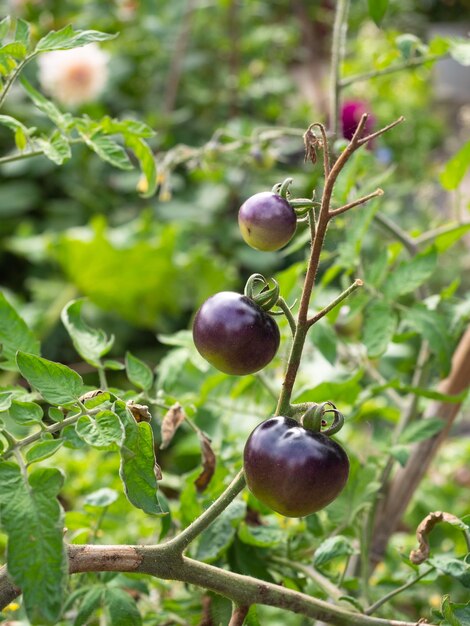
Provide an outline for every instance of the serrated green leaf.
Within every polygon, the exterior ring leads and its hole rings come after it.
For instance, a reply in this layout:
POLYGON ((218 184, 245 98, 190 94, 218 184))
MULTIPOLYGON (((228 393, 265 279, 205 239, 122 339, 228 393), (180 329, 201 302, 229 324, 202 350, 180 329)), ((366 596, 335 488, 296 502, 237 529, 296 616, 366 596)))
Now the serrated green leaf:
POLYGON ((414 330, 424 337, 428 341, 431 351, 437 356, 442 374, 446 376, 450 368, 453 344, 452 338, 449 335, 448 325, 445 319, 436 311, 429 310, 423 305, 417 304, 406 312, 402 319, 414 330))
POLYGON ((127 375, 131 383, 143 390, 148 390, 152 386, 153 380, 153 374, 150 368, 142 361, 128 352, 126 353, 125 362, 127 375))
POLYGON ((126 152, 123 147, 109 137, 105 135, 90 137, 82 133, 81 135, 87 146, 91 149, 103 160, 109 163, 115 167, 124 170, 130 170, 134 168, 126 152))
POLYGON ((0 392, 0 412, 3 412, 8 410, 11 406, 14 396, 15 395, 11 392, 8 391, 4 392, 0 392))
POLYGON ((0 342, 2 350, 2 355, 8 360, 14 360, 17 350, 22 350, 34 354, 39 354, 40 348, 39 342, 34 336, 24 321, 19 315, 11 304, 7 300, 2 292, 0 292, 0 342))
POLYGON ((351 542, 346 536, 338 535, 328 538, 323 542, 320 545, 315 551, 314 558, 314 565, 319 566, 323 565, 335 558, 353 555, 355 550, 351 542))
POLYGON ((27 483, 18 465, 11 462, 0 462, 0 518, 2 526, 8 536, 7 565, 9 574, 15 584, 22 588, 25 608, 31 622, 43 624, 56 624, 59 620, 68 572, 66 552, 63 541, 63 512, 56 497, 63 485, 63 476, 59 470, 50 468, 37 469, 31 473, 27 483))
POLYGON ((156 463, 153 434, 150 425, 146 422, 137 423, 123 403, 116 403, 115 408, 125 429, 125 438, 121 450, 120 476, 123 483, 126 495, 131 504, 149 514, 160 515, 164 513, 159 503, 157 495, 156 463))
POLYGON ((445 425, 444 421, 440 419, 425 419, 413 422, 407 426, 399 438, 399 443, 406 444, 416 443, 430 438, 441 431, 445 425))
POLYGON ((280 528, 275 528, 267 526, 251 526, 242 521, 239 526, 238 531, 238 537, 244 544, 260 547, 274 547, 278 545, 283 541, 285 534, 280 528))
POLYGON ((134 153, 139 162, 141 170, 145 177, 147 189, 141 195, 144 197, 151 197, 155 192, 157 184, 157 175, 154 155, 146 142, 142 138, 126 133, 124 136, 125 143, 134 153))
POLYGON ((396 330, 398 321, 397 316, 389 304, 382 301, 376 301, 367 306, 365 312, 365 316, 362 340, 367 349, 368 357, 375 358, 381 356, 386 350, 393 337, 396 330))
POLYGON ((23 87, 37 108, 49 118, 56 126, 61 127, 65 124, 66 118, 56 106, 52 102, 48 100, 38 91, 22 76, 20 80, 23 87))
POLYGON ((470 565, 461 560, 451 556, 445 555, 439 555, 428 558, 430 564, 440 571, 457 580, 466 588, 470 588, 470 565))
POLYGON ((50 138, 46 138, 42 137, 35 140, 36 145, 44 154, 48 159, 57 164, 62 165, 66 161, 71 158, 72 155, 70 145, 66 137, 63 136, 59 131, 55 131, 50 138))
POLYGON ((110 616, 110 623, 114 626, 141 626, 142 620, 136 604, 133 598, 125 591, 116 587, 107 587, 104 592, 103 601, 109 612, 110 616))
POLYGON ((74 626, 84 626, 95 610, 100 606, 105 589, 104 585, 93 585, 85 594, 80 604, 80 606, 74 621, 74 626))
POLYGON ((118 497, 118 493, 116 490, 108 488, 102 488, 87 495, 84 500, 84 505, 86 505, 101 508, 107 507, 116 501, 118 497))
POLYGON ((441 607, 441 612, 446 621, 446 626, 462 626, 459 620, 455 616, 450 603, 449 596, 444 596, 442 600, 441 607))
POLYGON ((43 416, 43 410, 40 405, 33 402, 22 402, 15 399, 10 407, 9 412, 10 417, 18 424, 23 425, 27 425, 40 422, 43 416))
POLYGON ((17 357, 17 362, 20 372, 32 387, 36 388, 47 402, 58 405, 65 404, 76 401, 81 395, 83 391, 83 381, 79 374, 62 364, 56 363, 31 354, 23 352, 18 352, 17 357))
POLYGON ((49 407, 48 412, 48 417, 54 422, 62 422, 65 418, 64 414, 61 410, 56 407, 49 407))
POLYGON ((97 448, 107 448, 113 444, 121 445, 124 435, 124 429, 118 416, 110 410, 102 410, 94 418, 87 415, 79 418, 76 424, 76 431, 79 437, 84 440, 87 444, 97 448))
POLYGON ((450 603, 455 616, 459 621, 462 626, 470 626, 470 600, 467 604, 459 603, 450 603))
POLYGON ((30 41, 30 27, 28 23, 24 20, 18 17, 16 20, 15 41, 22 42, 28 49, 30 41))
POLYGON ((57 50, 65 50, 83 46, 92 42, 99 42, 114 39, 118 34, 110 34, 92 30, 77 31, 70 25, 69 25, 58 31, 51 31, 39 41, 36 47, 36 52, 43 52, 57 50))
POLYGON ((383 286, 383 291, 385 298, 389 301, 393 301, 401 296, 412 292, 428 280, 434 272, 437 262, 437 254, 434 249, 430 249, 421 254, 417 255, 410 260, 399 264, 388 277, 383 286))
POLYGON ((206 562, 214 562, 228 549, 235 536, 236 528, 244 517, 246 510, 246 503, 242 501, 234 501, 226 508, 212 524, 209 528, 202 533, 196 554, 196 559, 206 562))
POLYGON ((64 443, 64 439, 51 439, 53 440, 41 441, 36 443, 31 447, 27 450, 25 457, 28 464, 30 464, 41 461, 48 458, 54 454, 64 443))
POLYGON ((62 311, 61 318, 64 325, 73 342, 76 350, 86 361, 95 367, 99 367, 101 357, 108 353, 114 342, 114 336, 108 337, 104 331, 90 327, 83 319, 81 312, 85 299, 77 299, 67 304, 62 311))
POLYGON ((470 141, 466 142, 459 150, 446 164, 439 177, 442 186, 447 190, 454 190, 458 188, 470 166, 470 141))
POLYGON ((378 27, 383 19, 387 10, 388 6, 388 0, 368 0, 368 4, 369 14, 378 27))

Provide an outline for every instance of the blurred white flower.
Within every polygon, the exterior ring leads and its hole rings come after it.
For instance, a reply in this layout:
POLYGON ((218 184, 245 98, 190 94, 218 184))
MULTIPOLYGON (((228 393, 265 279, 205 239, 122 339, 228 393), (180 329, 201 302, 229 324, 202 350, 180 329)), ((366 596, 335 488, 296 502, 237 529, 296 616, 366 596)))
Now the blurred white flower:
POLYGON ((100 49, 97 44, 91 43, 82 47, 69 50, 55 51, 43 54, 38 59, 40 83, 45 92, 62 104, 72 106, 95 100, 105 86, 108 76, 108 65, 109 55, 100 49))

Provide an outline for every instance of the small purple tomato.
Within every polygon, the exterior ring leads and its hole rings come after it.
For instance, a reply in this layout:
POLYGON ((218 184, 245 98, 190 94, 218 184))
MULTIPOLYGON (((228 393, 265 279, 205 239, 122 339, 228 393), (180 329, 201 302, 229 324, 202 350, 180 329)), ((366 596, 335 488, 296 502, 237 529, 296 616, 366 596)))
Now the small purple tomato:
POLYGON ((266 251, 274 251, 280 249, 288 243, 295 233, 297 220, 296 213, 288 201, 277 194, 269 192, 261 192, 252 196, 245 201, 239 210, 238 221, 242 236, 246 243, 257 250, 266 251))
POLYGON ((215 294, 206 300, 197 311, 193 325, 193 340, 198 351, 208 362, 221 371, 228 374, 239 375, 251 374, 265 367, 274 357, 279 347, 280 335, 278 327, 273 318, 251 299, 238 293, 225 291, 215 294))
POLYGON ((336 498, 345 486, 349 473, 349 460, 343 448, 328 436, 304 428, 294 419, 280 416, 269 419, 257 426, 247 440, 244 451, 244 471, 248 487, 255 497, 276 512, 289 517, 303 517, 324 508, 336 498))

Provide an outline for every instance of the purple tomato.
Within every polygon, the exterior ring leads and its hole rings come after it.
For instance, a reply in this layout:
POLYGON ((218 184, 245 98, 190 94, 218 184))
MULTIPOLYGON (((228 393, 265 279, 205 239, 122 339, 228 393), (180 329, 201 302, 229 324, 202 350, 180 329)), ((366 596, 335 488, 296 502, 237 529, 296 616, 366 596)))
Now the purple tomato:
POLYGON ((268 192, 260 192, 247 199, 239 210, 238 219, 241 234, 246 243, 257 250, 266 251, 274 251, 280 249, 288 243, 295 233, 297 220, 295 212, 287 200, 274 193, 268 192))

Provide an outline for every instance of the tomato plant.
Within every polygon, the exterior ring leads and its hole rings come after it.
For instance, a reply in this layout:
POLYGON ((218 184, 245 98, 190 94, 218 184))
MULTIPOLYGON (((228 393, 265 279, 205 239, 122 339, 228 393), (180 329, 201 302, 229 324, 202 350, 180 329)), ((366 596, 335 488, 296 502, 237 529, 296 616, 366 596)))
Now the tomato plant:
POLYGON ((340 445, 324 434, 307 429, 291 418, 277 416, 263 422, 255 428, 247 440, 244 451, 244 472, 249 489, 259 500, 277 512, 290 517, 300 517, 309 515, 327 506, 339 495, 346 483, 349 471, 348 457, 340 445))

